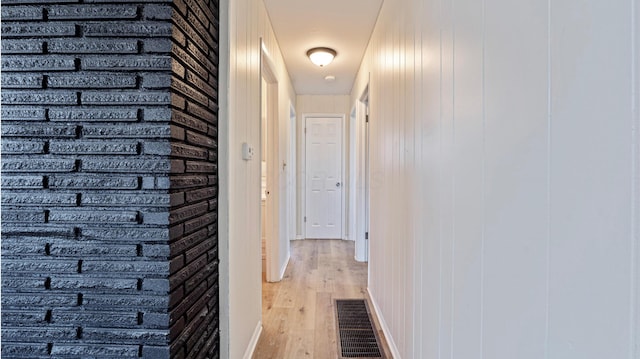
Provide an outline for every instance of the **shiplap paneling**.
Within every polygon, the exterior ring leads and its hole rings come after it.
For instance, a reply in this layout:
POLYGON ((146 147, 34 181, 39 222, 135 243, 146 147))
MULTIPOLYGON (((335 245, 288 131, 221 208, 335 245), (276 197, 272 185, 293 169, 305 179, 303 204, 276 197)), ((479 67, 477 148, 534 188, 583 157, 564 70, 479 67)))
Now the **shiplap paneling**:
MULTIPOLYGON (((261 259, 260 212, 261 168, 258 152, 252 161, 242 161, 241 148, 243 141, 252 144, 256 150, 260 150, 260 92, 261 76, 260 71, 261 37, 265 45, 265 49, 274 64, 278 85, 278 114, 280 139, 278 164, 286 160, 290 106, 295 103, 295 95, 276 39, 270 24, 263 2, 259 0, 241 0, 228 3, 229 70, 228 114, 220 121, 227 121, 221 128, 227 128, 227 133, 221 133, 221 143, 226 143, 228 150, 225 157, 220 159, 222 168, 226 168, 228 173, 221 173, 221 191, 225 192, 228 207, 222 217, 229 220, 226 224, 228 253, 221 254, 223 266, 228 267, 228 295, 223 301, 229 314, 228 323, 222 323, 222 328, 228 327, 228 335, 222 337, 230 358, 241 358, 251 341, 255 330, 261 318, 261 259)), ((279 255, 278 261, 287 261, 288 251, 279 255)), ((280 181, 286 181, 285 177, 281 176, 280 181)), ((282 236, 288 241, 283 230, 282 236)))
POLYGON ((640 17, 635 0, 603 4, 585 1, 556 0, 551 2, 490 0, 479 2, 463 0, 385 0, 351 96, 353 104, 370 80, 371 122, 371 226, 370 289, 395 346, 402 358, 638 358, 638 133, 638 62, 637 23, 640 17))
POLYGON ((619 323, 627 324, 632 313, 629 292, 633 265, 628 254, 632 251, 630 206, 633 202, 630 180, 632 173, 631 131, 632 99, 629 91, 632 87, 631 20, 629 2, 616 1, 606 5, 581 1, 579 11, 567 2, 551 2, 551 118, 550 125, 551 139, 550 188, 552 204, 550 216, 549 351, 558 357, 576 357, 593 358, 605 356, 625 358, 629 356, 629 329, 619 323))

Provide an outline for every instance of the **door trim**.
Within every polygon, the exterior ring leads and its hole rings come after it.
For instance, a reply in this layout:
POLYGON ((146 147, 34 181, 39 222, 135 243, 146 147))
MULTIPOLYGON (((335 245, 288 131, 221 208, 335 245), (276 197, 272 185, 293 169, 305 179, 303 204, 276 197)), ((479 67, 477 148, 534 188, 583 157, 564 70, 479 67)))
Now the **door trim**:
MULTIPOLYGON (((306 217, 306 184, 307 180, 306 145, 306 126, 308 118, 339 118, 342 125, 342 140, 341 171, 342 183, 348 183, 348 179, 346 175, 346 165, 345 154, 347 153, 346 138, 346 125, 345 114, 337 113, 303 113, 303 130, 302 141, 301 146, 303 170, 303 179, 300 184, 301 188, 301 205, 303 215, 302 228, 302 237, 307 239, 306 232, 306 223, 303 218, 306 217)), ((346 190, 341 191, 341 207, 342 211, 341 222, 341 235, 339 239, 346 240, 345 233, 346 215, 347 217, 345 202, 346 195, 348 190, 348 186, 343 186, 346 190)))
POLYGON ((369 155, 368 146, 368 128, 367 117, 369 114, 369 87, 367 85, 361 96, 354 104, 350 119, 350 151, 349 156, 350 160, 349 173, 350 181, 349 210, 349 231, 350 239, 355 240, 355 251, 354 258, 358 261, 363 262, 367 262, 369 257, 368 249, 369 245, 366 234, 369 230, 368 226, 369 186, 368 159, 369 155))
POLYGON ((288 184, 288 204, 287 208, 288 234, 288 238, 290 241, 296 239, 297 225, 297 190, 297 167, 296 163, 297 159, 297 117, 295 107, 293 103, 289 103, 290 110, 289 114, 290 120, 289 132, 288 165, 288 170, 287 174, 289 183, 288 184))
MULTIPOLYGON (((266 83, 267 90, 266 99, 266 116, 266 135, 260 129, 260 150, 256 160, 261 161, 263 144, 263 139, 267 137, 265 160, 266 158, 267 196, 265 202, 265 249, 266 281, 271 282, 276 282, 281 280, 279 264, 280 243, 279 239, 280 233, 279 223, 280 219, 279 204, 281 196, 279 185, 279 158, 278 154, 279 132, 278 107, 279 107, 277 74, 273 62, 267 54, 263 40, 261 38, 260 76, 266 83)), ((260 86, 261 91, 260 98, 263 102, 262 86, 260 86)), ((259 232, 262 233, 262 227, 259 232)))

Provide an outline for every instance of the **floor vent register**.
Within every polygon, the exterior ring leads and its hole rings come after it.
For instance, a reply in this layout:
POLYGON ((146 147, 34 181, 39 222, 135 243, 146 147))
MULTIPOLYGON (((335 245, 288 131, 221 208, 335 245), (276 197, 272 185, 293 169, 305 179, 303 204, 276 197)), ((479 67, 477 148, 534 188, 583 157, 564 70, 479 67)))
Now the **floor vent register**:
POLYGON ((380 341, 378 337, 377 332, 373 327, 370 312, 366 300, 350 300, 336 300, 336 312, 339 352, 342 358, 384 358, 383 351, 380 346, 380 341))

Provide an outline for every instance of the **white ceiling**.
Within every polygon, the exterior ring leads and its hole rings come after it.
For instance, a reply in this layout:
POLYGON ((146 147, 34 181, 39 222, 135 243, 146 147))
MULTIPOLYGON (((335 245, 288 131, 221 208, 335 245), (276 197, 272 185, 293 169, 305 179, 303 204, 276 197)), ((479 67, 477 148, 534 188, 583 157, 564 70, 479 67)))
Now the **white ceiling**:
POLYGON ((358 69, 382 4, 382 0, 264 0, 272 24, 294 87, 297 94, 345 95, 350 93, 358 69), (337 50, 337 55, 332 63, 323 68, 313 65, 306 56, 307 50, 314 47, 329 47, 337 50), (329 82, 324 79, 328 74, 336 77, 335 81, 329 82))

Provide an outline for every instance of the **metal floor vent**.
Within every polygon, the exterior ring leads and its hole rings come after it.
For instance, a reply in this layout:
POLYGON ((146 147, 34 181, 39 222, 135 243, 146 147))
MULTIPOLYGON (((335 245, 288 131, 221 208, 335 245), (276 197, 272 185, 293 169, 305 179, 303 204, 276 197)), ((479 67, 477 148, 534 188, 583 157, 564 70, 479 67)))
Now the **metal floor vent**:
POLYGON ((339 347, 340 358, 384 358, 383 352, 380 347, 380 342, 376 330, 373 328, 369 309, 366 300, 336 300, 336 315, 337 329, 339 337, 338 343, 339 347))

